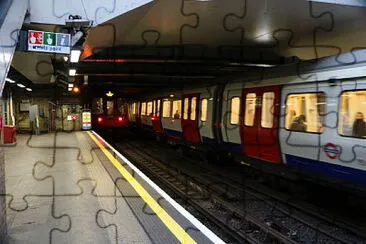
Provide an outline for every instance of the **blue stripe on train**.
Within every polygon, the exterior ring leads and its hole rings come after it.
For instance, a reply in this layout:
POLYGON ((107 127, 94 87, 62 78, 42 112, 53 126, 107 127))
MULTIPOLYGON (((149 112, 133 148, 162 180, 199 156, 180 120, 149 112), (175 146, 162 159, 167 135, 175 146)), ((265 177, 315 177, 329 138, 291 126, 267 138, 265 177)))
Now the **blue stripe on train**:
POLYGON ((305 170, 318 173, 329 176, 335 178, 339 178, 348 181, 355 182, 359 184, 366 185, 366 171, 356 169, 330 163, 314 160, 296 156, 293 155, 285 154, 287 163, 289 166, 301 168, 305 170))
POLYGON ((217 144, 217 141, 215 139, 206 137, 202 137, 202 142, 206 144, 213 145, 217 144))
POLYGON ((183 132, 174 130, 166 129, 164 129, 165 133, 169 136, 174 137, 183 137, 183 132))
POLYGON ((226 148, 228 150, 232 152, 237 152, 241 153, 242 151, 242 145, 240 144, 228 142, 224 142, 224 144, 223 144, 226 148))

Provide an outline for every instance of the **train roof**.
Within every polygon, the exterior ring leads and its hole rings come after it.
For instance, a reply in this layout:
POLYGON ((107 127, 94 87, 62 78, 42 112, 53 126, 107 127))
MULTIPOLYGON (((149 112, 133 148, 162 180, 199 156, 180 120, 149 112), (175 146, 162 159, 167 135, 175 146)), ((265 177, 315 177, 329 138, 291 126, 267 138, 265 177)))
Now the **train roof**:
POLYGON ((323 81, 331 80, 357 78, 366 76, 366 50, 355 50, 351 52, 313 60, 305 61, 299 61, 286 65, 269 68, 263 68, 238 75, 230 80, 229 82, 234 82, 269 81, 277 80, 279 85, 280 84, 323 81), (277 79, 281 77, 281 82, 277 79))

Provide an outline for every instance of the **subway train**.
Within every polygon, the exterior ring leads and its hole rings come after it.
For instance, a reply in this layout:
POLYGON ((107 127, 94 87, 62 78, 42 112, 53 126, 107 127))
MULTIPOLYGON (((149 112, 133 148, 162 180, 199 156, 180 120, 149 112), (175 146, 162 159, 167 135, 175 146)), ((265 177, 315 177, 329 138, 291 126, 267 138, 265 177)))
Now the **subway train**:
POLYGON ((91 114, 91 118, 92 128, 98 130, 108 129, 117 130, 128 126, 128 122, 127 103, 122 98, 96 97, 98 98, 93 98, 91 106, 92 107, 91 114))
POLYGON ((129 115, 132 122, 164 138, 198 150, 203 150, 210 156, 224 155, 246 167, 252 167, 271 174, 279 175, 293 179, 310 179, 319 182, 342 184, 349 187, 362 189, 366 188, 366 98, 366 52, 361 52, 358 62, 344 64, 339 61, 340 56, 321 59, 314 62, 301 62, 294 64, 270 68, 231 77, 207 86, 186 88, 179 91, 174 90, 161 92, 129 103, 129 115))

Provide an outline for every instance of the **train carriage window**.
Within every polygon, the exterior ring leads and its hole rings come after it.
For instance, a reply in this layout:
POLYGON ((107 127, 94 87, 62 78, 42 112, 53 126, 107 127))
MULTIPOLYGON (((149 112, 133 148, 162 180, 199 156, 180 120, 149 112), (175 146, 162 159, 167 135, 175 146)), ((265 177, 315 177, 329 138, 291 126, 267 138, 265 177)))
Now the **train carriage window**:
POLYGON ((92 108, 92 112, 95 114, 102 114, 104 113, 103 108, 103 98, 95 98, 93 101, 92 108))
POLYGON ((366 90, 360 90, 358 91, 347 91, 342 93, 340 97, 339 115, 338 122, 338 133, 343 136, 346 136, 358 138, 362 138, 366 139, 366 123, 365 119, 366 109, 366 90))
POLYGON ((257 98, 255 93, 249 93, 246 95, 245 106, 245 122, 244 120, 245 126, 252 126, 254 125, 256 106, 256 102, 257 98))
POLYGON ((157 100, 157 105, 156 116, 160 117, 160 106, 161 100, 159 100, 161 99, 157 100))
POLYGON ((239 122, 240 108, 240 98, 238 97, 235 97, 231 98, 231 107, 230 112, 231 110, 230 117, 230 124, 233 124, 237 125, 241 122, 239 122))
POLYGON ((303 132, 318 133, 322 133, 324 128, 323 125, 325 113, 325 93, 305 93, 303 94, 292 94, 287 96, 286 107, 285 129, 289 130, 303 132))
POLYGON ((136 103, 133 103, 131 107, 131 109, 132 115, 136 115, 136 103))
POLYGON ((274 102, 275 96, 274 92, 267 92, 263 93, 262 103, 261 122, 261 126, 264 128, 271 128, 273 127, 274 109, 274 102))
POLYGON ((192 120, 196 120, 196 114, 197 98, 195 97, 194 96, 191 100, 191 104, 190 119, 192 120))
POLYGON ((146 116, 146 102, 143 102, 141 106, 141 115, 146 116))
POLYGON ((114 101, 107 101, 107 115, 113 115, 114 113, 114 101))
POLYGON ((153 100, 152 111, 151 116, 156 116, 156 100, 153 100))
POLYGON ((184 101, 184 106, 183 119, 186 120, 188 119, 189 103, 189 98, 185 98, 184 101))
POLYGON ((149 116, 152 116, 153 110, 153 102, 148 102, 147 105, 147 114, 145 115, 149 116))
POLYGON ((181 100, 174 100, 173 103, 173 110, 172 108, 173 114, 173 118, 176 119, 180 119, 181 117, 181 107, 182 103, 181 100))
POLYGON ((163 102, 163 118, 170 118, 171 116, 171 102, 172 101, 166 100, 164 101, 163 102))
POLYGON ((207 120, 207 111, 208 103, 208 99, 202 99, 201 102, 201 121, 203 121, 203 122, 207 120))

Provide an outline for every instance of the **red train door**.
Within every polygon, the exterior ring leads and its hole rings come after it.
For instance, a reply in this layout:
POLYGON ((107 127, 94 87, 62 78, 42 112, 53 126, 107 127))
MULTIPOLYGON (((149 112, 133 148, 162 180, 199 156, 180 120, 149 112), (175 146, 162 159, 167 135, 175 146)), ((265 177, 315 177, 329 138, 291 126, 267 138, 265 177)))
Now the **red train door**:
POLYGON ((160 100, 155 100, 154 99, 153 104, 154 107, 153 112, 154 110, 153 115, 151 118, 154 132, 157 133, 163 133, 163 129, 162 128, 160 112, 161 100, 159 99, 160 100))
POLYGON ((268 86, 270 87, 251 88, 243 90, 243 95, 242 104, 244 119, 241 125, 241 139, 244 153, 249 156, 280 164, 281 160, 278 136, 279 124, 279 110, 281 86, 268 86))
POLYGON ((183 138, 187 141, 195 142, 196 143, 200 142, 200 135, 198 125, 198 95, 196 94, 193 94, 189 95, 185 95, 183 98, 183 115, 181 121, 182 128, 183 134, 183 138))

